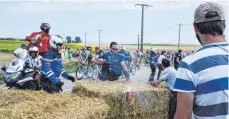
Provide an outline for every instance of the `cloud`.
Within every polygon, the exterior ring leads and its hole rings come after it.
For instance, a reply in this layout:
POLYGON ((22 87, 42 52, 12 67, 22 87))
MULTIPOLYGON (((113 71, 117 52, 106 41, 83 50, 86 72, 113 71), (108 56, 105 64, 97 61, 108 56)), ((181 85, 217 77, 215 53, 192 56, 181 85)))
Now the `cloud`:
MULTIPOLYGON (((180 10, 192 7, 193 6, 197 7, 196 6, 203 2, 207 2, 205 0, 200 1, 194 0, 185 0, 181 1, 175 0, 177 1, 159 0, 138 1, 128 0, 118 0, 120 1, 114 0, 105 0, 101 1, 97 0, 87 0, 59 1, 53 1, 55 0, 50 1, 44 0, 40 0, 42 1, 31 1, 23 2, 19 1, 9 2, 5 2, 10 7, 6 7, 12 12, 48 12, 69 11, 98 11, 111 10, 109 11, 118 10, 139 10, 141 6, 135 6, 135 4, 144 3, 144 4, 148 4, 153 6, 152 8, 148 8, 147 10, 154 11, 163 11, 180 10)), ((215 2, 219 3, 224 6, 228 7, 228 5, 226 1, 217 1, 215 0, 215 2)))

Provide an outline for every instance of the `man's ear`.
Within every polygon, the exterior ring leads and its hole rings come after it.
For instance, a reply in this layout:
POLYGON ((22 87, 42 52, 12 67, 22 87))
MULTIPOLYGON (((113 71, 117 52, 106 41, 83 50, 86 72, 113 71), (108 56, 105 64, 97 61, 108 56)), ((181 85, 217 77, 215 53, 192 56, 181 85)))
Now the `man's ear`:
POLYGON ((199 32, 199 30, 198 30, 196 25, 194 24, 193 23, 193 27, 196 34, 200 33, 199 32))

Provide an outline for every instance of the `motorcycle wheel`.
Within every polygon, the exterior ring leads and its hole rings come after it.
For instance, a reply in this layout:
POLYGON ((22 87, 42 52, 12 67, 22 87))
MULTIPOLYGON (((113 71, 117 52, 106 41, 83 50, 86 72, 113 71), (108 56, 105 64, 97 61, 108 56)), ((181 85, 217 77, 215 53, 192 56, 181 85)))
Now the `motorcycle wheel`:
POLYGON ((36 87, 38 87, 36 82, 34 81, 29 81, 24 84, 25 89, 32 90, 37 90, 38 88, 36 87))

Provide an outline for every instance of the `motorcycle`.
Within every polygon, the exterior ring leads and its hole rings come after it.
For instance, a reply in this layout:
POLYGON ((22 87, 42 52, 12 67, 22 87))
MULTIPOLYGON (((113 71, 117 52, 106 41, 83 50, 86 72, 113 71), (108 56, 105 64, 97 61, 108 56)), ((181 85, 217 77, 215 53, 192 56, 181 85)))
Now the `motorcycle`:
POLYGON ((5 84, 6 84, 4 88, 7 89, 15 89, 32 90, 39 90, 39 87, 37 74, 39 74, 39 71, 35 69, 33 69, 26 67, 25 61, 21 59, 14 59, 9 65, 8 67, 4 66, 0 68, 4 71, 3 73, 3 77, 5 84))

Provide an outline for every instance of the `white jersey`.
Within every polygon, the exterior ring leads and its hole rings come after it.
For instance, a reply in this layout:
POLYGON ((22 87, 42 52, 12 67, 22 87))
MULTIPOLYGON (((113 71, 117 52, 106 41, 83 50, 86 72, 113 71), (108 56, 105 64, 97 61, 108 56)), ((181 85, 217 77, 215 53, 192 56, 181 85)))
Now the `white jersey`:
POLYGON ((14 53, 18 58, 23 60, 27 58, 28 56, 28 51, 27 50, 22 48, 19 48, 15 50, 14 53))
POLYGON ((158 63, 161 64, 162 64, 162 60, 167 57, 163 56, 165 55, 160 55, 158 59, 158 63))
POLYGON ((42 57, 39 55, 35 58, 33 58, 30 56, 25 59, 25 62, 28 66, 30 68, 40 67, 41 65, 41 61, 42 57))

